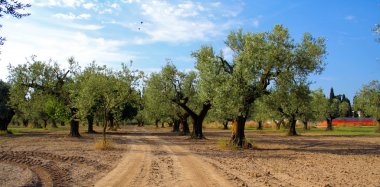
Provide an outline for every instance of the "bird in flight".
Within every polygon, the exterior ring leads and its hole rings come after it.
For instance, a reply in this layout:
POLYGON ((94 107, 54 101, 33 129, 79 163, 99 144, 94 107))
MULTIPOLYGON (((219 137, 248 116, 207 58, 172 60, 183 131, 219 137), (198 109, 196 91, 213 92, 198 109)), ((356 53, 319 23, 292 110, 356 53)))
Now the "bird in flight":
MULTIPOLYGON (((142 26, 143 22, 143 21, 141 21, 140 23, 142 26)), ((138 30, 141 30, 141 27, 139 27, 138 30)))

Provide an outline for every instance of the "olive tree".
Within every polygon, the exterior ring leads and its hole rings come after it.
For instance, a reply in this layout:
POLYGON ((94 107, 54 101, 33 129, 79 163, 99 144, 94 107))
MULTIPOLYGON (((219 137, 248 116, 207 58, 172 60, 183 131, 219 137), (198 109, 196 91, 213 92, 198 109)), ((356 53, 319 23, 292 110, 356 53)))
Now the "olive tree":
POLYGON ((309 85, 305 79, 298 79, 290 80, 292 81, 287 80, 283 82, 281 81, 276 85, 276 89, 265 99, 265 103, 267 107, 274 111, 278 113, 289 121, 289 126, 290 126, 289 130, 288 135, 293 136, 297 135, 296 128, 296 124, 297 120, 302 120, 308 112, 310 108, 308 107, 311 100, 310 95, 309 85))
MULTIPOLYGON (((293 75, 302 76, 306 76, 312 73, 319 73, 323 70, 325 50, 325 43, 323 38, 313 38, 310 33, 305 33, 303 37, 299 43, 295 43, 293 39, 291 38, 287 29, 280 25, 276 25, 272 31, 255 33, 249 32, 244 34, 242 30, 230 33, 227 38, 226 44, 233 52, 233 58, 232 62, 228 62, 222 55, 209 54, 209 62, 214 64, 203 68, 199 69, 200 74, 204 72, 206 74, 214 74, 209 77, 216 77, 218 80, 223 79, 223 84, 213 89, 219 95, 214 98, 224 98, 228 98, 228 106, 234 106, 230 111, 234 114, 234 118, 237 122, 231 137, 231 142, 236 145, 240 146, 244 146, 245 136, 244 131, 245 123, 250 114, 252 108, 252 104, 259 98, 270 93, 269 88, 270 84, 282 78, 289 78, 286 76, 280 76, 284 73, 293 72, 293 75), (212 69, 207 67, 214 67, 212 69)), ((219 100, 215 99, 213 103, 220 102, 219 100)))
POLYGON ((111 69, 109 69, 105 66, 101 67, 93 64, 86 70, 88 71, 84 78, 81 78, 78 87, 78 94, 76 98, 76 106, 79 110, 79 115, 87 117, 92 110, 94 110, 95 105, 97 110, 101 112, 104 120, 103 131, 103 141, 106 142, 106 132, 108 125, 108 120, 112 126, 114 121, 115 120, 123 115, 123 111, 127 105, 124 103, 133 101, 136 99, 137 93, 133 86, 136 78, 127 67, 123 65, 123 70, 119 72, 116 72, 111 69))
MULTIPOLYGON (((14 108, 27 107, 28 100, 33 99, 37 99, 37 97, 32 97, 39 94, 55 98, 63 106, 62 110, 67 111, 62 113, 68 113, 67 117, 70 122, 70 136, 75 137, 80 137, 79 130, 79 122, 77 116, 77 109, 74 105, 73 99, 76 95, 74 77, 79 70, 79 66, 72 56, 68 61, 69 66, 68 69, 63 69, 56 63, 52 63, 52 61, 46 62, 36 60, 35 56, 32 56, 31 61, 28 60, 25 64, 14 66, 9 66, 10 81, 12 85, 11 96, 11 103, 14 108)), ((60 109, 59 112, 63 112, 60 109)))
POLYGON ((10 93, 10 84, 7 83, 0 80, 0 131, 4 131, 8 133, 8 126, 14 115, 15 114, 13 109, 10 106, 9 91, 10 93))
POLYGON ((369 83, 370 84, 364 85, 363 85, 361 89, 356 95, 354 101, 354 109, 357 110, 361 111, 366 115, 371 116, 377 124, 378 128, 377 132, 380 132, 380 84, 378 80, 374 80, 369 83))

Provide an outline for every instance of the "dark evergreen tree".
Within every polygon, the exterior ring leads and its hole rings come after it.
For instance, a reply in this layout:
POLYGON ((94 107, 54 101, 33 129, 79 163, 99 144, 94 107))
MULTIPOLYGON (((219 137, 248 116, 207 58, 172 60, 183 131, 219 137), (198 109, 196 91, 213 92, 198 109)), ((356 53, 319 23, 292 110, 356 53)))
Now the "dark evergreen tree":
POLYGON ((335 98, 334 91, 332 87, 330 90, 330 97, 329 98, 330 102, 335 98))

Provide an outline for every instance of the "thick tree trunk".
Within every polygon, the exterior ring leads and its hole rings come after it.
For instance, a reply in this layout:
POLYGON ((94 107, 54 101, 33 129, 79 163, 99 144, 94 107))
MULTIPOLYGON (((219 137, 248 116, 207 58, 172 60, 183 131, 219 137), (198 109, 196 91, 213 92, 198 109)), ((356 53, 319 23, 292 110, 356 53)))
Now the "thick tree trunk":
POLYGON ((158 124, 159 120, 155 120, 155 124, 156 128, 158 128, 158 124))
POLYGON ((380 119, 378 120, 377 121, 377 128, 378 126, 377 132, 380 133, 380 119))
POLYGON ((257 130, 263 130, 262 121, 260 121, 262 120, 258 121, 258 125, 257 130))
POLYGON ((174 120, 174 122, 172 126, 173 128, 172 132, 179 132, 180 130, 180 120, 174 120))
POLYGON ((296 121, 295 116, 292 116, 289 120, 289 124, 290 126, 288 134, 288 136, 296 136, 298 135, 296 131, 296 125, 297 119, 296 121))
POLYGON ((274 120, 274 121, 276 125, 276 129, 279 130, 280 130, 281 124, 282 124, 284 120, 282 119, 280 120, 274 120))
POLYGON ((204 138, 203 133, 202 125, 203 121, 203 119, 199 117, 192 117, 193 123, 193 131, 191 137, 196 139, 200 139, 204 138))
POLYGON ((303 119, 303 123, 304 127, 303 125, 303 130, 308 130, 308 121, 304 120, 303 119))
POLYGON ((161 124, 161 128, 165 128, 164 123, 163 121, 161 124))
POLYGON ((186 135, 190 134, 190 130, 188 122, 188 116, 185 118, 181 119, 181 123, 180 121, 182 127, 181 128, 181 133, 182 135, 186 135))
POLYGON ((57 120, 52 120, 52 128, 58 128, 56 121, 57 120))
POLYGON ((80 133, 79 132, 79 121, 78 121, 74 119, 73 118, 70 122, 70 132, 69 136, 74 137, 81 137, 80 133))
POLYGON ((8 133, 9 133, 8 128, 8 126, 11 121, 11 119, 0 119, 0 131, 4 131, 8 133))
POLYGON ((228 130, 228 122, 230 121, 226 120, 223 122, 223 128, 224 130, 228 130))
POLYGON ((87 116, 88 128, 88 133, 95 133, 97 132, 93 130, 94 119, 93 116, 87 116))
POLYGON ((114 124, 114 120, 115 119, 111 118, 109 120, 110 124, 109 125, 109 130, 114 131, 116 131, 117 130, 114 124))
POLYGON ((65 126, 65 122, 63 121, 61 121, 61 126, 65 126))
POLYGON ((244 131, 245 127, 246 117, 240 116, 238 116, 236 120, 235 118, 232 122, 232 133, 230 141, 232 144, 237 146, 242 147, 245 145, 245 136, 244 131))
POLYGON ((332 131, 333 129, 332 123, 333 119, 334 118, 329 118, 331 117, 327 118, 326 119, 327 123, 327 127, 326 130, 328 131, 332 131))
POLYGON ((169 122, 168 125, 169 127, 173 127, 173 122, 169 122))
POLYGON ((47 120, 43 120, 44 122, 44 127, 46 130, 47 126, 47 120))
POLYGON ((42 127, 37 120, 34 120, 33 123, 32 128, 42 128, 42 127))
POLYGON ((197 114, 186 105, 186 103, 176 103, 185 110, 191 117, 193 121, 193 132, 191 133, 191 137, 194 138, 200 139, 204 138, 202 127, 203 122, 207 114, 211 107, 211 103, 207 102, 203 103, 202 109, 199 114, 197 114))
POLYGON ((23 119, 22 122, 23 122, 23 126, 25 127, 29 126, 28 125, 29 120, 25 119, 23 119))

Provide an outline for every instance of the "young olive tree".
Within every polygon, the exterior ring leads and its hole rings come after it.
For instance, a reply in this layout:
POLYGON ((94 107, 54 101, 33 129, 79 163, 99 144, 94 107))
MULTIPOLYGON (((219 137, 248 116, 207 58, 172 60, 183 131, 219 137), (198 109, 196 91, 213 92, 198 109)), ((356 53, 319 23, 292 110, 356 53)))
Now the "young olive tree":
POLYGON ((134 85, 137 79, 132 72, 128 70, 126 66, 123 66, 123 70, 120 72, 115 72, 105 66, 100 67, 93 64, 84 71, 86 72, 85 78, 81 78, 78 87, 78 95, 76 98, 76 106, 79 110, 80 116, 88 117, 89 113, 95 108, 102 113, 104 121, 103 130, 103 140, 106 144, 106 132, 108 125, 108 120, 112 126, 115 119, 121 116, 126 102, 131 102, 135 101, 137 94, 134 85))

